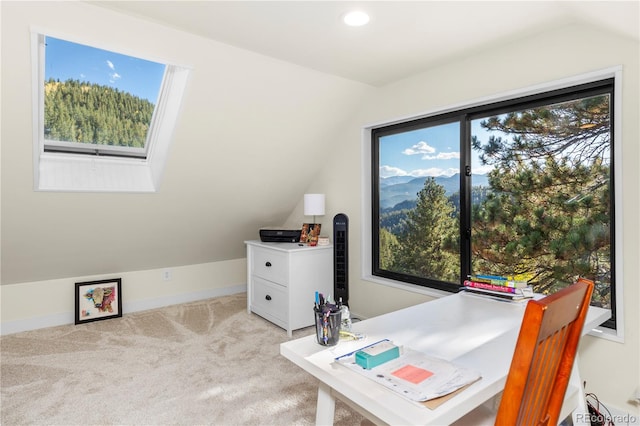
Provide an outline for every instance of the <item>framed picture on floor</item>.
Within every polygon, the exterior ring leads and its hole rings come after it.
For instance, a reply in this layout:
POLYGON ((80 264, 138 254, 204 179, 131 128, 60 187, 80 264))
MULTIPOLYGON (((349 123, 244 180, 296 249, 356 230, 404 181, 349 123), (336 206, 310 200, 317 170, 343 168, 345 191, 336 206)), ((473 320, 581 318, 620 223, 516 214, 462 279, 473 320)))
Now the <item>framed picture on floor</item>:
POLYGON ((113 318, 122 316, 121 278, 103 280, 86 282, 80 282, 75 284, 75 324, 78 324, 95 321, 113 318))

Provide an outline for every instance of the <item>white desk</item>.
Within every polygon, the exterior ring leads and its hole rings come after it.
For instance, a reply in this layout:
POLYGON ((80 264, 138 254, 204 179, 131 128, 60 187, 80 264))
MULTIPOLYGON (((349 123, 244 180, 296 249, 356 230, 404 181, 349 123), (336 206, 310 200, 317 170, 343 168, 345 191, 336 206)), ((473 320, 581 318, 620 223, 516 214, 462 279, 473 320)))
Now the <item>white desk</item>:
MULTIPOLYGON (((326 348, 317 344, 313 335, 281 344, 281 354, 319 380, 316 423, 320 425, 333 423, 336 396, 376 423, 398 425, 430 424, 441 425, 449 424, 500 393, 504 386, 525 308, 525 303, 508 303, 466 293, 460 293, 352 324, 353 330, 365 334, 367 339, 356 342, 341 341, 337 346, 326 348), (481 371, 481 379, 433 410, 411 401, 363 376, 333 362, 335 357, 387 337, 395 343, 481 371)), ((611 313, 607 310, 591 307, 585 325, 585 333, 608 319, 611 313)), ((576 407, 584 407, 584 396, 580 397, 581 392, 574 392, 567 415, 576 407)), ((578 389, 582 389, 576 361, 571 381, 578 389)))

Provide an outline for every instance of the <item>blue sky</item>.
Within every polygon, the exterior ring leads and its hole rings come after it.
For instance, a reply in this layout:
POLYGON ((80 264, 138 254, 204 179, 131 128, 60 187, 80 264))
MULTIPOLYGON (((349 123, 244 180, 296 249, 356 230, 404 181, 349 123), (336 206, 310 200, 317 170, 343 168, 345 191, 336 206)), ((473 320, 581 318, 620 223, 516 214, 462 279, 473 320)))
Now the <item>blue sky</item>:
MULTIPOLYGON (((459 123, 455 122, 437 126, 410 131, 383 137, 380 141, 380 177, 401 176, 412 176, 416 177, 429 176, 450 176, 460 171, 460 148, 459 123)), ((490 169, 479 167, 479 161, 477 156, 474 152, 472 162, 474 174, 486 174, 490 169)), ((487 134, 479 127, 479 120, 475 120, 472 124, 472 131, 476 134, 487 134)), ((486 136, 481 136, 481 140, 485 140, 486 136)))
POLYGON ((63 81, 71 79, 109 86, 150 101, 155 104, 163 77, 165 65, 162 64, 62 40, 46 36, 45 71, 45 80, 51 78, 63 81))

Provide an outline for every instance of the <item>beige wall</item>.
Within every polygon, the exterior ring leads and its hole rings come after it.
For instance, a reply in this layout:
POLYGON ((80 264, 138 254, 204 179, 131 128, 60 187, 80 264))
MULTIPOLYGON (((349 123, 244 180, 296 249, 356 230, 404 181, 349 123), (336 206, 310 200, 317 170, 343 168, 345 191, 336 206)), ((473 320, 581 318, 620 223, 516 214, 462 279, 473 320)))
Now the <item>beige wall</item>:
POLYGON ((114 278, 122 278, 122 310, 123 314, 236 293, 246 292, 246 258, 228 261, 140 271, 119 272, 103 275, 85 276, 0 286, 0 334, 9 334, 34 329, 74 323, 75 283, 114 278), (169 280, 163 279, 166 271, 171 275, 169 280))
POLYGON ((137 270, 144 270, 225 261, 245 257, 244 240, 258 237, 258 228, 281 224, 303 196, 306 186, 327 158, 334 126, 345 121, 372 87, 322 73, 82 2, 43 1, 1 1, 2 119, 2 285, 137 270), (190 67, 191 71, 159 191, 151 194, 33 192, 32 75, 31 30, 152 59, 190 67))
POLYGON ((325 235, 331 235, 331 217, 345 212, 350 218, 350 300, 353 310, 366 318, 427 300, 429 296, 361 280, 361 255, 362 217, 369 209, 362 203, 362 128, 367 125, 420 114, 432 110, 617 65, 623 65, 623 206, 624 308, 626 331, 624 344, 587 336, 579 359, 588 387, 607 403, 640 416, 638 408, 626 402, 640 382, 639 352, 640 298, 634 269, 640 260, 638 219, 640 178, 637 166, 640 162, 638 43, 579 25, 521 40, 506 41, 490 49, 383 88, 373 89, 131 19, 83 5, 59 4, 45 12, 35 9, 32 3, 21 3, 8 18, 4 4, 2 20, 2 262, 19 261, 26 271, 30 266, 27 258, 12 255, 32 251, 36 260, 62 250, 75 257, 78 267, 61 271, 57 263, 38 262, 36 278, 12 281, 0 287, 1 320, 3 327, 18 328, 26 324, 55 325, 72 319, 73 282, 106 276, 123 276, 124 306, 134 310, 240 289, 246 282, 243 239, 258 237, 254 229, 266 225, 303 223, 301 197, 306 191, 327 193, 327 212, 322 221, 325 235), (157 56, 170 56, 196 68, 161 193, 153 196, 100 194, 33 194, 32 189, 31 151, 30 55, 26 53, 30 24, 49 25, 56 22, 73 30, 107 34, 110 27, 118 27, 118 38, 154 39, 157 56), (96 222, 66 215, 70 210, 86 214, 100 211, 99 219, 108 219, 124 208, 140 220, 140 229, 118 230, 117 239, 103 230, 88 238, 96 222), (92 244, 107 244, 111 262, 99 266, 85 250, 92 244), (248 172, 238 181, 240 192, 218 187, 219 182, 241 169, 248 172), (287 152, 287 172, 263 165, 266 159, 274 161, 287 152), (303 166, 292 161, 311 150, 318 153, 318 161, 303 166), (53 214, 62 230, 40 226, 47 213, 53 214), (193 152, 206 146, 214 164, 205 163, 193 152), (165 268, 173 269, 173 281, 163 282, 160 275, 165 268), (44 293, 49 304, 33 304, 44 293), (138 267, 132 257, 141 256, 138 267))

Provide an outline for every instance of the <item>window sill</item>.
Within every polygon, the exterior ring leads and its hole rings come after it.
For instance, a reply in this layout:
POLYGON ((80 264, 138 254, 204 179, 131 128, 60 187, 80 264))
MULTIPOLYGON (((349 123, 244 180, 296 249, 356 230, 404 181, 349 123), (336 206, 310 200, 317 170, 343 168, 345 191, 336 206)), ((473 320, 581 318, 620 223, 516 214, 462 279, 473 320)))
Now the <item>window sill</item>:
POLYGON ((132 192, 141 193, 156 192, 151 166, 146 160, 105 158, 77 155, 44 153, 40 155, 35 185, 35 191, 84 192, 132 192))
POLYGON ((410 292, 428 296, 434 298, 438 298, 453 294, 449 292, 432 288, 417 285, 408 283, 405 283, 371 275, 366 275, 361 279, 367 281, 386 286, 399 289, 410 292))
MULTIPOLYGON (((453 294, 453 293, 448 292, 407 283, 404 283, 371 275, 366 275, 361 278, 366 281, 414 293, 425 295, 435 299, 453 294)), ((589 331, 587 334, 591 336, 619 343, 624 343, 624 336, 620 328, 616 330, 598 326, 589 331)))
POLYGON ((586 334, 594 337, 619 343, 624 343, 624 336, 620 330, 615 330, 608 328, 598 326, 594 328, 586 334))

